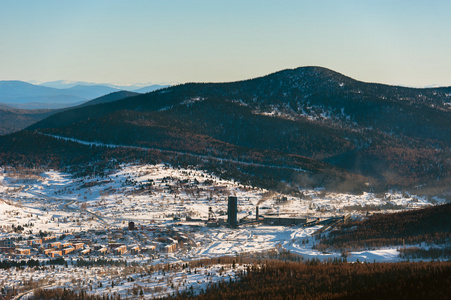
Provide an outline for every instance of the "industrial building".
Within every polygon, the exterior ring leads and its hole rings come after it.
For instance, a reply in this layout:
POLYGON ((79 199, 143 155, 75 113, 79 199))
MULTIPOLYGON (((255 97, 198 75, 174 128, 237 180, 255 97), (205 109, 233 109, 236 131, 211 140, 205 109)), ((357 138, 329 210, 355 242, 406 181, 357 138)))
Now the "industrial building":
POLYGON ((304 224, 308 221, 307 220, 306 218, 300 218, 282 217, 265 217, 263 220, 263 224, 266 225, 277 225, 284 226, 297 225, 304 224))
POLYGON ((0 247, 4 247, 8 248, 15 247, 15 244, 13 240, 11 239, 2 239, 4 240, 0 240, 0 247))
POLYGON ((227 222, 229 227, 232 228, 236 228, 237 226, 237 197, 233 196, 229 196, 228 199, 228 220, 227 222))

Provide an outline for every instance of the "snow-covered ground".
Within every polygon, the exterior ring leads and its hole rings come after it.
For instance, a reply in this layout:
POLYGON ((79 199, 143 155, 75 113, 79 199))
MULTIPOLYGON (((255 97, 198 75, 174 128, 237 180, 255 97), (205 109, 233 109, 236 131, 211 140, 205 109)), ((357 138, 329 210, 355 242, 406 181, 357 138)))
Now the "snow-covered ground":
MULTIPOLYGON (((360 195, 330 193, 323 190, 302 190, 302 196, 298 197, 282 195, 262 189, 242 185, 236 182, 223 180, 213 175, 201 171, 171 167, 161 165, 125 165, 116 172, 104 177, 92 176, 80 178, 74 178, 69 175, 50 170, 34 176, 20 176, 0 169, 0 210, 3 216, 0 220, 1 227, 34 225, 25 228, 25 233, 30 232, 36 234, 39 230, 57 233, 65 230, 74 231, 120 226, 124 227, 129 219, 141 225, 170 222, 175 217, 207 218, 210 206, 218 217, 226 220, 227 206, 227 197, 231 195, 238 197, 238 218, 255 218, 256 206, 259 206, 260 215, 266 215, 309 218, 337 216, 348 214, 355 216, 374 210, 388 211, 421 207, 431 204, 425 199, 404 193, 394 192, 378 195, 367 193, 360 195)), ((255 250, 271 248, 281 239, 288 237, 287 240, 311 235, 315 229, 266 226, 245 226, 237 230, 232 230, 225 228, 206 228, 196 229, 196 240, 212 239, 216 236, 224 243, 221 247, 240 252, 250 250, 252 246, 238 245, 243 241, 250 243, 253 239, 260 238, 254 243, 255 250), (236 241, 236 246, 227 246, 227 239, 232 243, 236 241)), ((197 254, 218 253, 217 247, 210 245, 204 249, 197 254)), ((291 250, 298 249, 294 245, 291 250)), ((4 231, 0 236, 6 236, 4 231)))
MULTIPOLYGON (((370 211, 386 212, 395 210, 416 208, 431 205, 426 199, 405 193, 393 191, 383 194, 364 193, 360 195, 327 192, 321 189, 313 190, 302 190, 299 197, 284 195, 263 189, 243 185, 237 182, 224 180, 202 171, 160 165, 124 165, 117 171, 105 176, 91 176, 75 178, 70 175, 55 171, 16 173, 11 170, 0 169, 0 239, 20 236, 13 229, 20 225, 24 228, 21 236, 25 238, 43 231, 55 234, 126 227, 129 221, 134 221, 137 226, 157 227, 166 228, 170 226, 188 237, 194 243, 169 254, 161 254, 139 258, 128 254, 121 258, 139 263, 177 263, 198 259, 258 252, 274 249, 284 249, 301 255, 306 259, 318 258, 323 259, 340 257, 342 253, 323 253, 312 248, 317 241, 313 233, 323 226, 306 227, 298 226, 270 226, 259 224, 240 225, 237 229, 222 227, 206 227, 203 222, 193 223, 184 222, 186 216, 196 219, 207 219, 210 206, 218 218, 226 220, 227 198, 232 195, 238 197, 238 218, 254 219, 257 205, 261 216, 281 216, 297 218, 323 218, 347 215, 356 218, 370 211), (180 218, 181 222, 173 220, 180 218)), ((209 280, 220 280, 233 275, 235 271, 229 268, 220 275, 217 270, 201 270, 202 276, 198 274, 186 274, 185 270, 172 273, 170 281, 159 274, 129 275, 140 279, 133 281, 120 279, 120 275, 109 277, 96 268, 82 268, 69 266, 70 271, 55 270, 53 275, 46 271, 0 270, 0 282, 22 282, 31 276, 35 279, 50 277, 59 285, 76 286, 90 278, 89 284, 95 293, 130 293, 134 288, 143 289, 144 295, 162 295, 193 286, 197 289, 204 288, 209 280), (117 279, 118 283, 111 286, 111 282, 117 279)), ((400 261, 399 251, 393 248, 348 253, 347 261, 400 261)), ((120 267, 107 267, 108 271, 119 274, 123 271, 120 267)))

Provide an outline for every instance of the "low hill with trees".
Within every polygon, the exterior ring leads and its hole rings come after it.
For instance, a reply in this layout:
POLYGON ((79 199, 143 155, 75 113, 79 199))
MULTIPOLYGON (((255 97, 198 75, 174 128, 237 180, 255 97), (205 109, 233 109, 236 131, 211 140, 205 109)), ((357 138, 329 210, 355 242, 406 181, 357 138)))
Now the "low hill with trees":
POLYGON ((432 245, 436 244, 441 245, 451 242, 451 203, 442 205, 429 207, 423 209, 404 211, 396 213, 384 214, 375 214, 363 220, 355 221, 350 221, 340 225, 320 241, 315 247, 319 250, 331 249, 347 251, 388 246, 400 246, 425 243, 432 245))

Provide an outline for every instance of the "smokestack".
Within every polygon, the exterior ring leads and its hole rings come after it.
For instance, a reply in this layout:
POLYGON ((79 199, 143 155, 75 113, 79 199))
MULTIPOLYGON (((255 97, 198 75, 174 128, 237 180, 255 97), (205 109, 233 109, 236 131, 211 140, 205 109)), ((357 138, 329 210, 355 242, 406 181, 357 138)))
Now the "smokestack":
POLYGON ((135 230, 135 223, 132 221, 130 221, 128 225, 128 229, 131 230, 135 230))
POLYGON ((228 197, 228 224, 230 228, 236 228, 237 226, 237 197, 233 196, 229 196, 231 197, 228 197))

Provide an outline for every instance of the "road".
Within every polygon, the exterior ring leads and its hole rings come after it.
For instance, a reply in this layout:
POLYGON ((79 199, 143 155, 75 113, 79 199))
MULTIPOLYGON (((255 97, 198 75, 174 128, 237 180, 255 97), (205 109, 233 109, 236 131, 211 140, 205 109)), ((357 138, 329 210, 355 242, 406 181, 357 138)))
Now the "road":
POLYGON ((57 284, 51 284, 49 285, 42 286, 26 291, 21 293, 13 297, 12 300, 27 299, 29 298, 27 297, 32 295, 29 294, 35 293, 34 292, 35 290, 44 289, 57 286, 57 284), (25 298, 26 296, 27 298, 25 298))
POLYGON ((46 136, 73 142, 89 146, 97 146, 113 148, 126 148, 147 151, 152 150, 161 152, 166 153, 184 155, 209 160, 215 160, 221 162, 228 162, 247 166, 262 167, 269 168, 284 169, 291 170, 299 172, 307 172, 307 170, 302 169, 293 167, 264 164, 252 162, 247 162, 231 159, 225 158, 221 158, 205 155, 195 154, 186 152, 171 150, 162 149, 150 147, 148 148, 144 147, 121 145, 111 144, 107 144, 96 142, 91 142, 65 137, 37 132, 38 133, 46 136))

